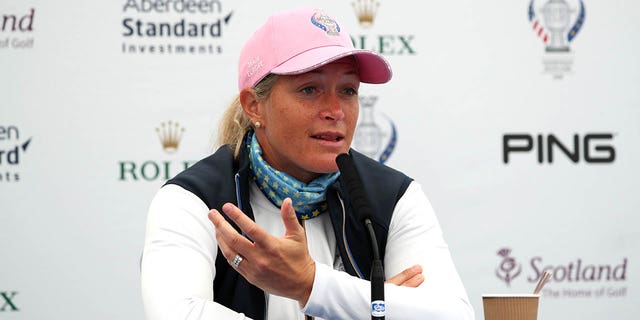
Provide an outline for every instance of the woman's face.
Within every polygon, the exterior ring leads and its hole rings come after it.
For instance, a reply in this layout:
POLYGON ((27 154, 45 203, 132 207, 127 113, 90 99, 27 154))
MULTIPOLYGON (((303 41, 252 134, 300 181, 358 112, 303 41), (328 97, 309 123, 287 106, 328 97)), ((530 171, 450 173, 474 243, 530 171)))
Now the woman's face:
POLYGON ((268 99, 258 103, 258 107, 261 127, 256 130, 257 138, 263 150, 263 158, 274 168, 289 174, 303 182, 308 182, 322 174, 338 171, 335 161, 336 156, 349 151, 358 117, 359 107, 357 94, 360 82, 354 57, 346 57, 304 74, 288 76, 278 76, 268 99))

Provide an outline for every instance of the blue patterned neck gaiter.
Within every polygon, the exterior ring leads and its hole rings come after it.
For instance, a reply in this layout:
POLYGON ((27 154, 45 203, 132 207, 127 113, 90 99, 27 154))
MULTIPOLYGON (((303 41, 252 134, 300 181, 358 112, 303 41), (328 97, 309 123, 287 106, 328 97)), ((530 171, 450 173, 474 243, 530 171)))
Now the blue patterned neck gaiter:
POLYGON ((325 196, 328 186, 335 182, 339 176, 339 172, 323 175, 306 184, 283 172, 278 171, 269 165, 262 157, 262 150, 253 131, 247 134, 247 145, 250 163, 250 167, 254 179, 259 188, 270 201, 279 208, 280 208, 284 199, 288 197, 292 199, 294 209, 295 209, 298 219, 304 220, 316 217, 321 213, 327 211, 327 205, 325 200, 325 196))

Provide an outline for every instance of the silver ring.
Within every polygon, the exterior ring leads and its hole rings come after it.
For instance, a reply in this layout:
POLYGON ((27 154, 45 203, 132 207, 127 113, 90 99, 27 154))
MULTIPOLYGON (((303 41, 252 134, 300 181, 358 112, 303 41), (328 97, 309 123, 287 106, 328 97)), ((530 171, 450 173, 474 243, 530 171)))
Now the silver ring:
POLYGON ((234 259, 232 260, 232 264, 234 267, 235 268, 239 268, 239 267, 241 263, 244 259, 239 255, 235 255, 234 259))

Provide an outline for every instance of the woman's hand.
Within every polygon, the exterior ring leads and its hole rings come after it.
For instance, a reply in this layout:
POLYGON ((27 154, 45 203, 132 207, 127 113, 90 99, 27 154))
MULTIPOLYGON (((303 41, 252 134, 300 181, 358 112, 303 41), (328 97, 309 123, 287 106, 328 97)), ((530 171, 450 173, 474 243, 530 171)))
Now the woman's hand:
POLYGON ((209 212, 209 218, 215 226, 218 245, 227 261, 231 266, 236 255, 240 255, 243 260, 236 269, 243 277, 256 286, 269 293, 287 297, 298 301, 302 307, 306 304, 312 289, 315 273, 315 263, 308 252, 305 229, 298 222, 290 197, 283 201, 281 208, 282 219, 285 227, 285 234, 279 238, 272 236, 245 215, 241 210, 231 203, 226 203, 222 208, 223 212, 233 221, 234 221, 249 239, 238 233, 215 208, 209 212))
POLYGON ((425 279, 422 273, 422 267, 419 265, 415 265, 406 269, 397 275, 390 279, 384 282, 390 284, 394 284, 398 286, 415 287, 414 288, 418 286, 423 283, 425 279))

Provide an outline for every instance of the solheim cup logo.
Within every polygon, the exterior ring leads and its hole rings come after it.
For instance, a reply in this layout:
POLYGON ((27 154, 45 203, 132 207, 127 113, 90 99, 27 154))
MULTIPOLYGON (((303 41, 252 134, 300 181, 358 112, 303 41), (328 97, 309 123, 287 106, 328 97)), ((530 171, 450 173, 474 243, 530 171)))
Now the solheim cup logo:
POLYGON ((381 115, 387 120, 386 123, 376 121, 376 114, 374 111, 374 106, 378 99, 378 96, 361 96, 359 99, 362 113, 360 121, 356 129, 354 140, 354 148, 371 158, 376 160, 381 163, 385 163, 393 152, 397 142, 397 132, 395 124, 388 117, 381 115), (384 138, 388 136, 388 140, 384 138))
POLYGON ((574 40, 583 26, 585 19, 585 8, 583 0, 547 0, 546 2, 531 0, 528 9, 528 16, 534 32, 545 45, 545 52, 550 55, 544 59, 545 72, 553 74, 554 78, 562 78, 564 74, 570 73, 573 61, 571 56, 565 56, 571 52, 570 45, 574 40), (558 55, 563 53, 565 57, 558 55))
POLYGON ((579 11, 573 24, 571 24, 571 16, 576 10, 572 9, 565 0, 548 0, 542 7, 537 9, 542 18, 542 23, 534 6, 534 0, 531 0, 529 7, 529 19, 532 24, 533 29, 546 45, 546 52, 570 52, 569 43, 574 39, 584 23, 585 15, 585 10, 584 3, 580 0, 579 5, 579 11))
POLYGON ((510 286, 511 281, 521 273, 522 269, 521 265, 517 263, 514 258, 510 256, 512 250, 508 248, 504 248, 498 251, 498 255, 503 258, 499 265, 496 269, 496 276, 500 279, 506 282, 507 286, 510 286))
POLYGON ((340 34, 340 27, 336 21, 332 18, 322 12, 316 12, 311 18, 312 24, 321 29, 325 31, 329 35, 336 36, 340 34))

